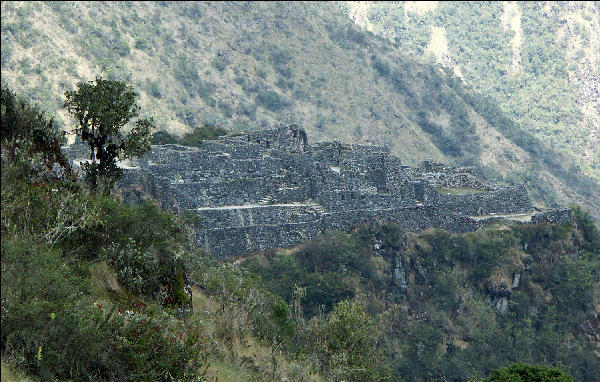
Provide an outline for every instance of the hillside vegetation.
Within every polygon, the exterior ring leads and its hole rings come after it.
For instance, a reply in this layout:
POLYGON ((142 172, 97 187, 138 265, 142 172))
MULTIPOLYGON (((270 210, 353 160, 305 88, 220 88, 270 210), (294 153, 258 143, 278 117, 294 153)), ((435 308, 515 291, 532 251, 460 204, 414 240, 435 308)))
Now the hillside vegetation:
POLYGON ((258 275, 268 288, 282 296, 291 304, 302 307, 303 318, 309 320, 336 309, 338 302, 348 299, 359 302, 376 321, 372 331, 395 379, 415 381, 446 380, 459 381, 487 374, 488 370, 514 361, 562 365, 579 381, 598 381, 600 346, 598 334, 600 258, 600 233, 580 210, 575 210, 576 222, 573 226, 500 224, 473 233, 453 234, 440 230, 429 230, 418 234, 404 232, 392 224, 360 228, 352 233, 332 232, 290 253, 269 253, 245 259, 241 264, 253 274, 258 275))
POLYGON ((160 129, 181 135, 205 124, 235 131, 268 127, 277 123, 297 122, 308 131, 310 141, 338 139, 346 142, 373 143, 387 146, 408 165, 427 158, 456 165, 476 165, 482 173, 496 181, 512 183, 524 182, 539 205, 580 203, 595 213, 600 210, 600 189, 597 182, 585 177, 570 156, 560 154, 516 124, 495 106, 494 101, 463 88, 461 81, 442 71, 440 67, 405 55, 406 47, 395 48, 389 41, 364 32, 350 20, 338 6, 328 3, 145 3, 141 7, 132 3, 2 2, 2 77, 4 82, 41 105, 44 110, 55 113, 58 125, 70 129, 72 123, 62 109, 64 91, 73 89, 76 82, 91 80, 95 75, 129 81, 140 91, 140 107, 154 117, 160 129))
POLYGON ((575 157, 584 172, 600 180, 600 9, 598 2, 482 2, 474 4, 463 2, 349 2, 341 4, 359 25, 393 42, 395 46, 411 55, 421 57, 446 67, 487 98, 492 100, 524 129, 559 151, 575 157))
POLYGON ((460 234, 431 229, 420 233, 404 232, 393 224, 360 227, 352 233, 330 232, 295 249, 269 251, 224 263, 192 246, 191 229, 199 222, 184 214, 177 216, 160 209, 152 199, 130 206, 109 196, 92 193, 68 166, 59 149, 63 135, 51 119, 4 87, 1 108, 2 278, 1 343, 3 371, 15 368, 34 381, 361 381, 475 380, 514 362, 534 363, 544 367, 514 365, 495 372, 504 378, 531 372, 571 381, 561 368, 580 381, 599 381, 600 371, 600 231, 584 211, 574 208, 571 225, 500 223, 476 232, 460 234))

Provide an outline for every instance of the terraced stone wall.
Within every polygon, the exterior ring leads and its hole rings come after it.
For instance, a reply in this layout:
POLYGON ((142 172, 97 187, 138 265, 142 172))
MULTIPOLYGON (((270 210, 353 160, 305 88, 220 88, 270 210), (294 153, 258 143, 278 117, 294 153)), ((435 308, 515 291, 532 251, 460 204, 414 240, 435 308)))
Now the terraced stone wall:
MULTIPOLYGON (((221 258, 276 247, 287 247, 315 237, 329 229, 351 230, 360 224, 393 221, 408 230, 416 231, 431 227, 439 227, 454 231, 470 231, 478 228, 484 220, 471 217, 520 213, 533 210, 525 188, 494 185, 477 177, 473 168, 454 168, 439 163, 425 162, 417 167, 403 166, 400 159, 389 155, 385 147, 354 145, 331 142, 309 145, 305 132, 296 125, 238 135, 222 137, 215 141, 204 141, 200 148, 171 145, 153 146, 151 151, 134 163, 122 164, 126 173, 119 185, 121 196, 129 202, 153 196, 162 206, 176 211, 189 210, 198 213, 203 223, 196 236, 197 243, 221 258), (450 195, 438 192, 439 187, 473 189, 472 193, 450 195)), ((64 149, 75 162, 90 159, 83 146, 71 146, 64 149)))

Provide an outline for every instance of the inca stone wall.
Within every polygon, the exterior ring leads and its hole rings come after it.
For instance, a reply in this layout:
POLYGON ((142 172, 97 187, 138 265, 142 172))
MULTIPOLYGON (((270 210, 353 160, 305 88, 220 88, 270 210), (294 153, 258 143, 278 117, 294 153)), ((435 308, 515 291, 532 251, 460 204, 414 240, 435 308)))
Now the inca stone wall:
MULTIPOLYGON (((309 145, 305 132, 294 125, 202 142, 201 148, 171 145, 152 146, 152 150, 139 160, 124 167, 125 175, 119 184, 125 199, 133 200, 148 196, 158 199, 162 206, 176 211, 187 210, 196 212, 203 220, 196 236, 197 243, 220 258, 277 247, 289 247, 317 236, 328 229, 349 230, 363 223, 394 221, 408 230, 420 230, 431 227, 439 227, 454 231, 472 231, 491 219, 534 211, 524 186, 512 187, 495 185, 477 177, 472 168, 454 168, 426 161, 417 167, 403 166, 399 158, 393 157, 383 147, 345 144, 330 142, 309 145)), ((87 158, 82 149, 72 146, 65 149, 72 158, 87 158)))

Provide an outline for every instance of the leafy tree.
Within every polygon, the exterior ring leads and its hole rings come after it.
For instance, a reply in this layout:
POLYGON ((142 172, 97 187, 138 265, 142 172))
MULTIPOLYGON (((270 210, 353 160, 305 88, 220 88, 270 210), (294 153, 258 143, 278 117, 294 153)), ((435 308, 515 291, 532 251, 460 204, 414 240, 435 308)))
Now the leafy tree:
POLYGON ((66 100, 64 105, 71 114, 78 120, 79 126, 74 130, 90 148, 90 162, 82 165, 93 192, 102 185, 105 191, 109 191, 112 186, 120 177, 123 172, 117 167, 116 158, 130 158, 142 155, 150 149, 150 132, 154 125, 152 119, 139 119, 128 133, 124 133, 124 129, 131 119, 137 116, 139 108, 136 102, 136 94, 131 87, 120 81, 106 80, 97 77, 95 82, 79 83, 76 91, 65 91, 66 100))

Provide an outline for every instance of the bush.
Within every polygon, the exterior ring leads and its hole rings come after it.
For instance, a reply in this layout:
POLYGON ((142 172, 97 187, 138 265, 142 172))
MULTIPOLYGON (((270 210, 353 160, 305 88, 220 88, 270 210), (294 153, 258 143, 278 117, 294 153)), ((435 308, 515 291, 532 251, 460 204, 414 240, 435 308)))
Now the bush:
POLYGON ((135 48, 141 50, 145 50, 149 48, 149 46, 147 40, 144 38, 140 37, 135 39, 135 48))
POLYGON ((581 207, 577 206, 572 209, 575 219, 577 226, 582 234, 584 240, 583 247, 587 250, 591 252, 600 253, 600 231, 591 218, 589 212, 584 211, 581 207))
POLYGON ((251 258, 244 264, 251 273, 261 277, 265 285, 273 292, 281 296, 288 302, 292 299, 294 283, 300 287, 308 287, 304 300, 304 313, 307 318, 314 316, 322 309, 329 313, 337 302, 353 298, 359 285, 383 287, 381 279, 376 269, 368 248, 354 236, 340 233, 328 239, 323 238, 306 243, 302 248, 292 255, 279 255, 271 257, 268 261, 261 262, 251 258), (310 287, 318 284, 318 288, 310 287))
MULTIPOLYGON (((163 308, 147 302, 153 298, 172 307, 180 306, 190 301, 184 290, 183 252, 187 249, 187 232, 180 221, 151 202, 135 206, 121 204, 107 196, 91 194, 68 174, 58 179, 46 179, 36 176, 39 156, 22 148, 37 150, 46 147, 45 139, 53 136, 52 125, 26 103, 16 104, 13 95, 3 89, 2 108, 2 276, 1 344, 3 358, 45 381, 67 380, 80 381, 196 381, 205 358, 204 337, 196 324, 177 320, 163 308), (98 297, 91 289, 90 263, 107 257, 125 291, 118 288, 118 305, 105 300, 93 303, 98 297), (6 148, 15 148, 14 157, 6 156, 6 148)), ((57 164, 51 155, 46 164, 51 167, 57 164)))
POLYGON ((214 94, 216 90, 216 84, 213 83, 209 81, 203 81, 199 80, 197 83, 197 87, 196 88, 201 98, 205 99, 205 100, 214 94))
POLYGON ((137 310, 128 313, 116 306, 92 305, 85 296, 89 294, 89 276, 86 263, 64 257, 60 250, 38 244, 35 238, 9 239, 3 236, 2 245, 2 353, 23 369, 46 380, 139 381, 166 381, 174 379, 194 382, 205 356, 202 343, 204 337, 196 325, 188 324, 174 319, 156 307, 139 304, 137 310))
POLYGON ((378 381, 381 376, 377 370, 379 366, 377 358, 375 321, 371 318, 360 304, 343 301, 335 305, 334 309, 325 322, 319 334, 323 342, 317 345, 321 353, 320 357, 324 362, 326 372, 336 380, 357 381, 378 381))
POLYGON ((260 67, 256 68, 256 74, 259 78, 264 79, 266 79, 267 73, 267 72, 264 68, 260 67))
POLYGON ((390 67, 388 63, 384 61, 380 58, 375 56, 372 56, 372 67, 376 70, 379 75, 383 77, 387 77, 390 73, 390 67))
POLYGON ((277 92, 270 90, 265 90, 267 91, 262 91, 257 95, 256 99, 256 103, 267 109, 275 112, 285 108, 289 106, 288 102, 281 96, 277 92))
POLYGON ((326 28, 327 28, 330 39, 341 47, 345 49, 352 49, 354 44, 362 47, 367 44, 366 34, 357 27, 349 26, 331 26, 327 25, 326 28))
POLYGON ((193 60, 189 60, 187 57, 180 57, 177 63, 174 71, 174 75, 176 79, 183 83, 187 90, 190 91, 194 89, 199 80, 198 70, 193 63, 193 60))
POLYGON ((162 131, 157 131, 156 133, 152 134, 151 141, 152 145, 174 144, 179 144, 179 138, 165 131, 161 130, 162 131))
POLYGON ((223 72, 229 64, 228 60, 224 57, 216 57, 212 59, 211 64, 214 68, 221 72, 223 72))
POLYGON ((220 136, 227 135, 228 131, 222 128, 216 127, 212 125, 206 124, 203 127, 193 129, 191 133, 186 133, 180 140, 180 144, 184 145, 189 146, 201 147, 202 141, 207 140, 212 140, 216 139, 220 136))
POLYGON ((541 366, 523 365, 525 364, 516 363, 507 367, 495 370, 492 373, 484 382, 574 382, 573 378, 561 370, 556 368, 541 366))
POLYGON ((21 99, 7 87, 2 84, 1 95, 1 111, 0 138, 3 142, 11 145, 2 148, 8 148, 10 157, 15 160, 20 151, 22 160, 35 154, 40 154, 44 166, 51 170, 55 163, 68 168, 66 160, 60 149, 60 145, 65 143, 64 135, 52 119, 48 119, 37 106, 33 106, 21 99))
POLYGON ((241 103, 239 107, 238 113, 243 114, 253 119, 256 117, 256 112, 257 108, 256 104, 250 103, 241 103))
POLYGON ((442 152, 447 155, 455 157, 461 157, 463 154, 461 147, 460 142, 456 142, 455 138, 448 135, 445 130, 436 124, 428 120, 426 112, 420 111, 417 115, 417 122, 424 132, 425 132, 429 135, 432 142, 442 152))
POLYGON ((219 109, 222 111, 226 118, 231 118, 233 114, 233 109, 230 103, 224 101, 220 101, 218 105, 219 109))
POLYGON ((163 95, 161 90, 160 83, 156 82, 152 82, 150 85, 150 92, 152 95, 153 96, 160 99, 163 95))

